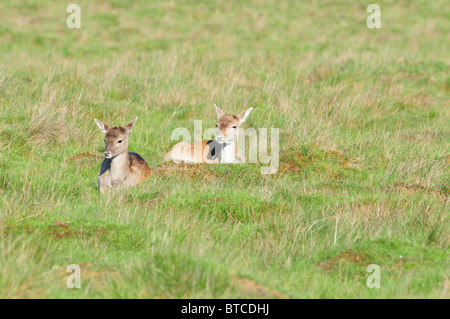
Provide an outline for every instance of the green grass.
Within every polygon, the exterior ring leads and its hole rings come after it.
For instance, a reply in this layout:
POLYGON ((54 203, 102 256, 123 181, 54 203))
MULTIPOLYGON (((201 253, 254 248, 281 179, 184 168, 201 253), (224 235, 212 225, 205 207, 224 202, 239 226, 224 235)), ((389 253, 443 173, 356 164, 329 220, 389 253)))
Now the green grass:
POLYGON ((448 51, 449 14, 444 1, 381 1, 382 29, 366 28, 367 8, 350 1, 301 2, 257 1, 78 1, 82 15, 81 29, 67 29, 65 3, 29 0, 19 1, 5 0, 0 6, 0 297, 9 298, 245 298, 449 298, 449 190, 450 178, 449 129, 450 81, 448 51), (280 169, 276 175, 260 175, 260 164, 210 166, 160 165, 164 155, 175 142, 170 140, 172 130, 183 126, 193 131, 193 119, 203 120, 203 128, 215 125, 214 103, 234 115, 253 106, 245 127, 280 127, 280 169), (102 157, 103 137, 93 121, 94 117, 115 125, 125 125, 136 116, 140 117, 130 137, 130 150, 140 153, 156 172, 148 181, 136 187, 100 195, 97 191, 96 180, 102 157), (81 265, 82 289, 66 288, 66 267, 71 264, 81 265), (368 264, 381 266, 381 289, 369 289, 366 285, 368 264))

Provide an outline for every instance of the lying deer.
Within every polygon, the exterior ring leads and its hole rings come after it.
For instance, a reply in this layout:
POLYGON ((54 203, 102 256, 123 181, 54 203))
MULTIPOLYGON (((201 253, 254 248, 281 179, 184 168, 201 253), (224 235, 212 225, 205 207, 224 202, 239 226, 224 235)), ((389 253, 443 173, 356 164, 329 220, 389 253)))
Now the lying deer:
POLYGON ((105 144, 104 159, 102 163, 98 180, 99 191, 102 193, 108 189, 113 189, 122 186, 134 186, 146 180, 151 175, 151 170, 143 158, 138 153, 128 152, 128 136, 132 129, 137 119, 136 118, 124 127, 112 127, 95 119, 94 120, 101 131, 106 134, 104 140, 105 144))
POLYGON ((215 140, 207 140, 192 144, 188 144, 184 142, 179 142, 164 156, 164 161, 172 160, 176 163, 182 162, 195 163, 200 163, 204 162, 209 163, 243 163, 244 159, 237 151, 238 128, 246 119, 252 110, 254 108, 251 108, 237 115, 225 114, 220 108, 215 105, 218 121, 216 125, 217 129, 217 135, 215 140), (195 148, 201 150, 201 152, 194 153, 195 148))

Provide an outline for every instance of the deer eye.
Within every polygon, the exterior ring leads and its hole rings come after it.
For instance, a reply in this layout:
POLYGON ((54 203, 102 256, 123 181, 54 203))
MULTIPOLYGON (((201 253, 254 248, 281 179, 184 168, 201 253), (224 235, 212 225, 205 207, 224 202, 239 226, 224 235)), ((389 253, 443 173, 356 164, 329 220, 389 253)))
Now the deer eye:
POLYGON ((233 125, 232 128, 235 128, 233 129, 237 128, 236 125, 233 125))
POLYGON ((116 142, 118 143, 122 143, 122 140, 120 139, 116 142))
POLYGON ((216 127, 218 127, 218 124, 216 124, 216 127))

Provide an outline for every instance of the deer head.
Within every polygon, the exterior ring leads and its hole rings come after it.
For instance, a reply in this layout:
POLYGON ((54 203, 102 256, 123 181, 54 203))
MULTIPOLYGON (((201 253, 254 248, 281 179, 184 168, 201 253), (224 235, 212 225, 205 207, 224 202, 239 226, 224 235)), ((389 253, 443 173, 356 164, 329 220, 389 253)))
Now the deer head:
POLYGON ((113 158, 123 153, 128 151, 128 135, 131 131, 137 119, 137 116, 134 120, 129 123, 124 127, 112 127, 94 118, 94 120, 101 132, 105 133, 104 143, 105 141, 105 146, 104 157, 108 159, 113 158))
POLYGON ((217 129, 216 141, 222 144, 225 143, 232 143, 237 139, 238 135, 238 129, 240 125, 244 122, 252 110, 252 107, 236 116, 236 115, 225 114, 217 105, 215 105, 218 121, 216 125, 217 129))

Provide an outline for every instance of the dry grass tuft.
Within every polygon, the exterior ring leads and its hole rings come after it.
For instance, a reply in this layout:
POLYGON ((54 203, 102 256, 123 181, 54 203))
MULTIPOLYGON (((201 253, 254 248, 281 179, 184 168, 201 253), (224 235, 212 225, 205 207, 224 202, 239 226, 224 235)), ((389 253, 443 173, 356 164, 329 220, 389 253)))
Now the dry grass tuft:
POLYGON ((250 279, 243 277, 235 277, 231 279, 235 285, 249 297, 254 298, 266 298, 285 299, 289 299, 288 296, 278 291, 272 289, 266 286, 261 285, 250 279))
POLYGON ((350 159, 341 152, 336 150, 327 150, 316 144, 309 144, 287 150, 281 155, 280 162, 280 172, 283 173, 289 173, 287 172, 298 173, 303 169, 329 160, 337 162, 343 169, 356 167, 356 162, 350 159))
POLYGON ((343 263, 348 263, 355 264, 361 266, 366 266, 367 264, 367 257, 364 253, 360 253, 349 250, 343 252, 327 261, 319 264, 318 267, 326 271, 330 271, 335 269, 341 265, 343 263))
POLYGON ((418 193, 426 193, 434 197, 440 198, 445 200, 446 201, 447 201, 450 194, 448 191, 437 189, 430 187, 426 187, 422 185, 418 184, 414 184, 396 183, 397 184, 386 187, 387 190, 398 192, 403 194, 414 195, 418 193))
POLYGON ((220 176, 219 173, 212 170, 208 167, 208 164, 192 164, 184 163, 176 164, 172 162, 166 162, 159 165, 153 169, 154 176, 171 176, 194 179, 203 180, 209 180, 218 178, 220 176))

